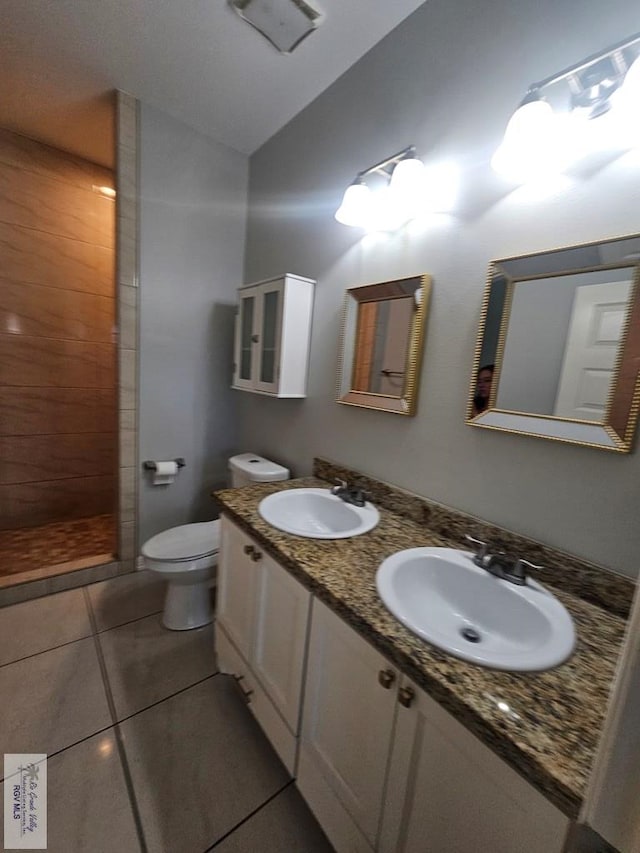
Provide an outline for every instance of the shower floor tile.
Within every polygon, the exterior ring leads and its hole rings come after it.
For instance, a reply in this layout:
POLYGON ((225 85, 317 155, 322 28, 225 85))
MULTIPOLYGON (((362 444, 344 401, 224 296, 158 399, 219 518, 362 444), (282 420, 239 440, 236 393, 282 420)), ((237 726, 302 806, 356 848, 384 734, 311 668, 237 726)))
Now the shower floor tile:
POLYGON ((92 517, 51 523, 31 528, 24 528, 16 530, 0 530, 0 577, 15 575, 84 558, 114 553, 116 540, 115 521, 113 514, 106 514, 92 517))

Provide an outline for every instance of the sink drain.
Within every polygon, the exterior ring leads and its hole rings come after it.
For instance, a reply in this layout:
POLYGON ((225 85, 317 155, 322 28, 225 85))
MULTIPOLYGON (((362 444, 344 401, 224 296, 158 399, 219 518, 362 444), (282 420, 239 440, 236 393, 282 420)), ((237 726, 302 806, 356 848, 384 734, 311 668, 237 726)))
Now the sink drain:
POLYGON ((461 629, 460 632, 461 636, 466 640, 471 643, 477 643, 481 642, 482 637, 478 631, 471 627, 468 626, 461 629))

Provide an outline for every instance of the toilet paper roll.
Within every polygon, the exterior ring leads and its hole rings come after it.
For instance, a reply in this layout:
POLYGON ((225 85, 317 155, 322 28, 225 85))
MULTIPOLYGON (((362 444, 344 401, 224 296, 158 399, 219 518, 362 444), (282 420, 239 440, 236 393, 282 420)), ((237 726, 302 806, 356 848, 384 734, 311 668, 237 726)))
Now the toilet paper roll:
POLYGON ((169 461, 162 461, 156 462, 156 469, 153 476, 153 485, 166 485, 174 482, 178 471, 177 463, 173 460, 169 461))

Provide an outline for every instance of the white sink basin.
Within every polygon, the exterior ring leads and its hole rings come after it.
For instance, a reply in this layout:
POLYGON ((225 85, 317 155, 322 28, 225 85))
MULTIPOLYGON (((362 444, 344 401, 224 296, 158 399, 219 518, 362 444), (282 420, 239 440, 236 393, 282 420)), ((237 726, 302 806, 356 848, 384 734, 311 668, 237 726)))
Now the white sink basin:
POLYGON ((258 510, 263 519, 273 526, 288 533, 304 537, 319 539, 339 539, 353 537, 369 531, 376 526, 379 520, 378 510, 368 501, 363 508, 349 504, 331 493, 329 489, 303 488, 285 490, 269 495, 261 501, 258 510))
POLYGON ((432 644, 462 659, 485 666, 508 671, 539 671, 557 666, 569 657, 575 646, 575 629, 570 616, 562 604, 542 586, 529 578, 527 586, 519 586, 492 575, 472 562, 472 554, 452 549, 423 547, 401 551, 384 560, 377 572, 376 581, 379 594, 390 612, 410 630, 432 644))

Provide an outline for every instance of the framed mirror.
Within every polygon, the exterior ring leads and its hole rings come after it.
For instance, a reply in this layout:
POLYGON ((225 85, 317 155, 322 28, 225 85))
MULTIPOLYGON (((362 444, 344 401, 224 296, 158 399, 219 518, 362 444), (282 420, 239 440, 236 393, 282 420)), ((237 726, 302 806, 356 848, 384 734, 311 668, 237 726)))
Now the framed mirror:
POLYGON ((637 422, 640 395, 640 234, 490 262, 468 402, 467 424, 583 445, 619 452, 630 452, 637 422))
POLYGON ((426 274, 412 277, 357 287, 347 290, 345 297, 338 371, 337 402, 410 416, 415 415, 423 340, 432 278, 426 274))

